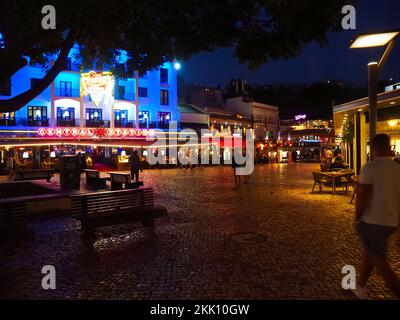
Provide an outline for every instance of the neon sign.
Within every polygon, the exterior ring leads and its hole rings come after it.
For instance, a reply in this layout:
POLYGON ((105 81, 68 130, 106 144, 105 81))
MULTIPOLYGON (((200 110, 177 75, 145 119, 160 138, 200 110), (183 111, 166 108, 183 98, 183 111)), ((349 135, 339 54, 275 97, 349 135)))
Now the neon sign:
POLYGON ((106 97, 111 97, 112 95, 114 84, 114 79, 111 72, 101 72, 90 71, 90 72, 81 74, 81 80, 83 88, 84 93, 90 95, 92 101, 93 101, 97 107, 101 101, 106 97))
POLYGON ((307 115, 306 117, 306 114, 298 114, 300 115, 296 115, 295 118, 296 121, 303 119, 306 119, 307 115))
POLYGON ((61 128, 57 127, 55 128, 40 128, 37 130, 37 134, 42 137, 56 137, 79 138, 83 138, 106 137, 112 138, 125 137, 143 137, 150 136, 154 135, 154 129, 145 129, 123 128, 117 128, 113 129, 109 128, 70 128, 61 128))

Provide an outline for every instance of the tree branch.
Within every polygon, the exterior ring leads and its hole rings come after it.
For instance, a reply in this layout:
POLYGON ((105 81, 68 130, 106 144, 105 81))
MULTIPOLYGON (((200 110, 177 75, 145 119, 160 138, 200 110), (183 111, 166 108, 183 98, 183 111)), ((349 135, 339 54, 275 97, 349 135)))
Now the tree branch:
POLYGON ((75 32, 71 29, 67 37, 64 42, 56 61, 52 67, 48 72, 35 87, 28 90, 16 96, 9 99, 0 100, 0 112, 12 112, 16 111, 36 97, 43 91, 48 87, 55 78, 65 67, 67 60, 68 55, 70 51, 74 44, 75 36, 75 32))

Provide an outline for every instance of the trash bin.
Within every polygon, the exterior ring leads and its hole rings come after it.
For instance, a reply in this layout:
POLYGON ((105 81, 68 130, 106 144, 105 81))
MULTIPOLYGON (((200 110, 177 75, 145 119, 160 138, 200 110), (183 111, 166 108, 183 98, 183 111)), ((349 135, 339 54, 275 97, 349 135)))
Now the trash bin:
POLYGON ((70 190, 75 189, 79 190, 80 188, 81 161, 79 157, 71 155, 65 155, 60 157, 60 184, 62 189, 70 190))

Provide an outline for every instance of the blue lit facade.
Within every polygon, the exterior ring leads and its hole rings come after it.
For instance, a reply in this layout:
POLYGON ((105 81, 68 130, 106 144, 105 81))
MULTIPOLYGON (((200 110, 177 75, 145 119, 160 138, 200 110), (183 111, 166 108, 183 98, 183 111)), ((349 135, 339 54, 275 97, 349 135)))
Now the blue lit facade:
MULTIPOLYGON (((107 71, 107 68, 95 64, 82 68, 81 61, 76 58, 78 47, 74 47, 69 54, 67 69, 59 73, 51 85, 42 92, 34 99, 14 113, 0 113, 0 130, 16 130, 20 129, 35 130, 40 127, 60 127, 149 128, 167 128, 170 121, 179 121, 177 90, 177 71, 172 63, 165 63, 157 69, 140 74, 135 70, 130 78, 123 80, 113 79, 112 91, 107 98, 107 103, 95 103, 91 95, 86 93, 82 85, 82 74, 92 71, 100 72, 107 71)), ((40 65, 28 65, 16 72, 7 84, 2 84, 0 92, 0 99, 6 99, 17 95, 30 89, 37 81, 45 76, 46 72, 40 65)), ((123 64, 126 59, 123 52, 116 63, 123 64)))

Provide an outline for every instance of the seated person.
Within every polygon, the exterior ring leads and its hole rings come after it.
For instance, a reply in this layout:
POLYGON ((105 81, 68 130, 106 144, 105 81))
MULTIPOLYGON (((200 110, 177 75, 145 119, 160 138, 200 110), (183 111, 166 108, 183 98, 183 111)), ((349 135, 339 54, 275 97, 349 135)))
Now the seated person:
POLYGON ((334 160, 330 165, 330 171, 332 171, 334 169, 346 169, 343 158, 341 156, 337 156, 334 160))

